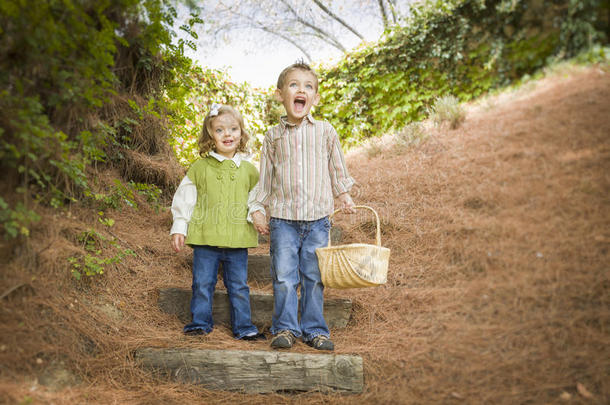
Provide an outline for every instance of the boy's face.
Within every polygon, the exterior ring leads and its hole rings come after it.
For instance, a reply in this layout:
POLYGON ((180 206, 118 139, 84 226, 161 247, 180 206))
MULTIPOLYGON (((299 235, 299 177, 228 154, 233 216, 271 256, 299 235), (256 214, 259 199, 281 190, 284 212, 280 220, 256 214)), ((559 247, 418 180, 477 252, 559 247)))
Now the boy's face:
POLYGON ((283 105, 286 111, 288 122, 298 125, 302 122, 303 118, 309 114, 311 107, 318 104, 320 97, 317 90, 317 86, 315 76, 310 72, 298 69, 294 69, 287 74, 285 82, 281 89, 276 89, 276 97, 283 105))

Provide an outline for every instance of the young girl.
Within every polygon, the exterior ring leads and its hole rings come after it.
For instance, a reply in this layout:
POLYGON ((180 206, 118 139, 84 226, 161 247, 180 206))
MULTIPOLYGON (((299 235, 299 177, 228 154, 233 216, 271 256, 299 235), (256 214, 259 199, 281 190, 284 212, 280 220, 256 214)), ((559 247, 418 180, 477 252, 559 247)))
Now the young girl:
POLYGON ((183 328, 186 335, 205 335, 213 330, 212 303, 219 263, 223 263, 223 280, 228 292, 231 308, 231 324, 235 339, 257 340, 266 338, 252 323, 247 276, 247 248, 257 246, 258 240, 256 229, 246 219, 248 194, 258 181, 258 171, 251 163, 243 159, 239 152, 245 152, 249 136, 245 131, 242 116, 233 108, 226 105, 213 104, 204 122, 199 144, 201 158, 193 163, 175 193, 172 204, 173 224, 171 231, 172 247, 177 253, 187 244, 193 248, 193 274, 191 307, 192 321, 183 328))

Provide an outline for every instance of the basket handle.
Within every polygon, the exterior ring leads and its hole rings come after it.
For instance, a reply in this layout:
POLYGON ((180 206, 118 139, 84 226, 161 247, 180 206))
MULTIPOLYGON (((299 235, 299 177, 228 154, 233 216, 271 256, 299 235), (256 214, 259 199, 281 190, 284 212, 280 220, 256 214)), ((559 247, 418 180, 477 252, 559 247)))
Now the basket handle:
MULTIPOLYGON (((376 222, 376 242, 377 246, 381 247, 380 225, 380 221, 377 212, 371 207, 363 205, 357 205, 352 208, 363 209, 367 209, 371 211, 372 211, 375 216, 376 222)), ((342 209, 336 209, 329 217, 329 221, 332 219, 335 214, 342 211, 342 209)), ((329 229, 328 247, 331 247, 331 242, 330 231, 329 229)))

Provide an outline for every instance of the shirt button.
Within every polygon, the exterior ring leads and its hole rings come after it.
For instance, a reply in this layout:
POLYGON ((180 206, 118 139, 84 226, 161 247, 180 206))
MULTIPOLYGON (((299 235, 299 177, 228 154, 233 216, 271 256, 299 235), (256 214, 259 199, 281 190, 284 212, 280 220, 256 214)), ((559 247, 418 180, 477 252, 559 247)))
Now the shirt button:
POLYGON ((232 162, 230 166, 232 167, 230 168, 235 168, 236 166, 236 164, 232 162))
POLYGON ((236 176, 232 174, 231 177, 230 175, 231 180, 235 180, 236 176))
POLYGON ((222 180, 223 176, 219 174, 218 176, 217 174, 217 179, 220 180, 222 180))

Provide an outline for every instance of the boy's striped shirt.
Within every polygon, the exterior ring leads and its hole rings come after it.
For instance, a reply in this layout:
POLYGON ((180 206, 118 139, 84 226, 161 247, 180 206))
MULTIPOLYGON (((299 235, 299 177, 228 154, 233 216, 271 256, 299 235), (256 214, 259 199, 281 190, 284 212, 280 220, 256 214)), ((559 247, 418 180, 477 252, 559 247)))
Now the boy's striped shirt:
POLYGON ((349 176, 337 134, 332 125, 326 121, 316 120, 309 114, 299 126, 292 125, 282 117, 279 124, 271 128, 264 138, 261 159, 259 182, 250 194, 250 213, 268 207, 272 217, 293 220, 317 220, 332 213, 334 198, 345 192, 349 192, 355 181, 349 176))

